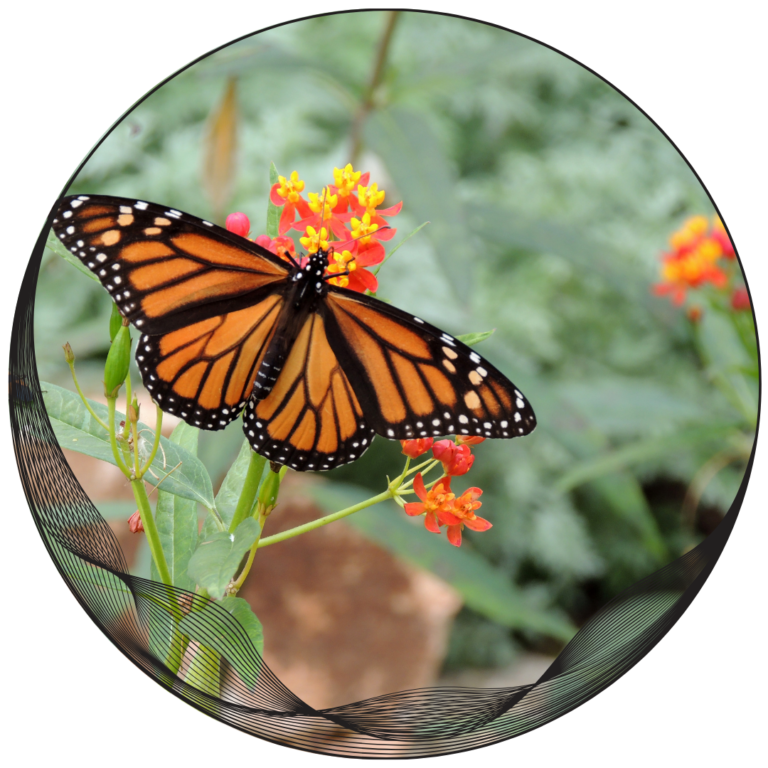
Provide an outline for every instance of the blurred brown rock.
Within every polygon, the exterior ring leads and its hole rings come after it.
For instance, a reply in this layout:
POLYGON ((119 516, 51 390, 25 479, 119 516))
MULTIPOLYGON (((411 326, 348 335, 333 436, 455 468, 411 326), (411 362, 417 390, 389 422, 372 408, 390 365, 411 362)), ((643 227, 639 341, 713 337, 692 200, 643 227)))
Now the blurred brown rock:
MULTIPOLYGON (((451 621, 462 603, 454 589, 430 573, 406 565, 341 521, 259 551, 253 568, 239 596, 247 599, 265 627, 265 660, 272 670, 291 690, 315 708, 327 708, 394 691, 434 685, 446 650, 451 621)), ((291 493, 291 499, 278 506, 267 522, 269 536, 322 516, 322 511, 291 493)))

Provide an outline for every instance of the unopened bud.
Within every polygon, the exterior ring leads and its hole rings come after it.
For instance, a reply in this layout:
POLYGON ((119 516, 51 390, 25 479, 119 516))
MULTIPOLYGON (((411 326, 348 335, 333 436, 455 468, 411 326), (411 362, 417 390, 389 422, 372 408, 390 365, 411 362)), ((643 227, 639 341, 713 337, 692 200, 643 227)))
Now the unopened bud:
POLYGON ((112 303, 112 310, 109 323, 109 327, 110 341, 114 341, 115 338, 120 328, 123 324, 124 319, 119 310, 116 304, 112 303))
POLYGON ((133 402, 128 406, 127 413, 128 420, 132 423, 137 423, 139 419, 140 407, 136 397, 134 396, 133 402))
POLYGON ((257 506, 257 511, 260 518, 264 518, 269 515, 276 505, 279 492, 281 479, 280 474, 271 467, 259 491, 257 506))
POLYGON ((68 341, 63 347, 66 363, 70 364, 74 363, 75 359, 75 355, 68 341))
POLYGON ((140 513, 138 510, 128 519, 129 530, 133 533, 139 533, 144 531, 144 529, 140 513))
POLYGON ((248 218, 244 213, 238 212, 227 215, 225 226, 227 230, 243 237, 247 237, 250 231, 250 223, 248 218))
POLYGON ((110 348, 105 366, 105 374, 104 378, 105 394, 106 398, 115 398, 119 390, 126 378, 129 371, 131 342, 129 328, 121 325, 110 348))

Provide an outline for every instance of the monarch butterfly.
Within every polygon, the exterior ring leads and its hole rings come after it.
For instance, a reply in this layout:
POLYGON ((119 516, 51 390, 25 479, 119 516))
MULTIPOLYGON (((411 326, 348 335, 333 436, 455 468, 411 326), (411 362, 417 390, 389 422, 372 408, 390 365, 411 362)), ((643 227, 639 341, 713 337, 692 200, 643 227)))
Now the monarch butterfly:
POLYGON ((112 197, 80 195, 63 198, 52 221, 55 234, 99 279, 124 315, 140 332, 136 358, 146 388, 162 409, 201 429, 220 430, 244 412, 243 427, 252 449, 274 462, 298 470, 328 470, 361 457, 376 433, 392 440, 447 434, 510 438, 531 433, 536 423, 532 407, 506 377, 465 344, 420 319, 369 296, 327 284, 328 251, 318 250, 303 267, 282 259, 249 240, 196 217, 152 203, 112 197))

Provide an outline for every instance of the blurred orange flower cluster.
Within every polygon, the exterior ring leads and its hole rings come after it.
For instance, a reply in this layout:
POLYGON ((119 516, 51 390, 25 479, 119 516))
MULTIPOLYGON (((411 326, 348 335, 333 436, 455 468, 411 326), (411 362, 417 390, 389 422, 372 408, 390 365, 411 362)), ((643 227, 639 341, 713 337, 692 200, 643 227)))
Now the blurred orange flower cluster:
POLYGON ((444 475, 427 490, 421 472, 417 473, 413 483, 413 489, 420 501, 404 504, 405 513, 411 516, 425 515, 425 527, 428 531, 439 534, 442 526, 446 526, 448 541, 456 547, 461 546, 463 526, 476 531, 485 531, 493 527, 490 522, 476 515, 475 511, 483 504, 477 499, 482 495, 482 489, 475 487, 469 488, 457 498, 450 486, 452 477, 466 474, 471 469, 475 458, 471 452, 470 445, 482 442, 485 438, 479 437, 458 437, 456 442, 446 439, 435 442, 430 438, 401 441, 403 453, 411 458, 417 458, 431 449, 434 459, 442 464, 444 475))
MULTIPOLYGON (((719 289, 732 291, 732 305, 734 309, 742 309, 744 288, 731 288, 728 262, 735 260, 735 251, 721 220, 716 215, 711 221, 704 216, 695 216, 688 219, 681 228, 672 234, 669 240, 671 250, 662 254, 661 282, 653 286, 653 292, 657 295, 667 295, 676 306, 684 304, 688 289, 698 289, 709 283, 719 289)), ((700 317, 701 309, 692 306, 689 315, 693 321, 700 317)))
MULTIPOLYGON (((396 232, 383 217, 395 216, 401 211, 402 203, 386 208, 380 208, 385 198, 385 190, 379 190, 376 183, 370 183, 370 174, 355 171, 350 163, 342 169, 333 168, 334 181, 326 186, 318 193, 307 193, 308 200, 303 197, 305 183, 294 170, 289 177, 280 176, 269 192, 271 203, 281 209, 277 238, 261 235, 255 238, 255 242, 286 260, 295 257, 295 244, 287 234, 292 229, 301 233, 299 240, 309 255, 319 250, 332 250, 326 275, 339 275, 328 280, 332 284, 360 292, 376 292, 378 286, 377 277, 366 268, 382 263, 386 255, 382 243, 392 239, 396 232)), ((244 213, 232 213, 227 218, 227 229, 246 238, 250 230, 250 223, 244 213)), ((307 256, 297 260, 303 266, 307 256)))

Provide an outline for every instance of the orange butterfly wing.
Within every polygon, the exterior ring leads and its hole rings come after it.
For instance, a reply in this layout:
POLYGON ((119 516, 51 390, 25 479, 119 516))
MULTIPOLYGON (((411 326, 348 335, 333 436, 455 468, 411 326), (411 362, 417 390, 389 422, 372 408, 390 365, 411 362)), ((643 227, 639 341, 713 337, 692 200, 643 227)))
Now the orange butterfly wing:
POLYGON ((141 331, 148 334, 165 333, 217 315, 251 306, 280 286, 290 273, 289 265, 259 246, 218 226, 176 210, 145 202, 113 197, 85 195, 63 198, 53 221, 53 230, 62 243, 98 277, 124 315, 141 331))
POLYGON ((320 313, 312 311, 304 322, 270 393, 261 401, 252 396, 244 415, 244 429, 252 448, 269 459, 297 470, 326 470, 354 460, 367 450, 374 436, 374 431, 366 421, 357 396, 338 360, 327 337, 324 319, 320 313))
POLYGON ((363 294, 331 287, 326 300, 326 323, 331 344, 359 399, 366 420, 376 432, 390 439, 404 439, 451 434, 480 436, 492 438, 511 438, 529 434, 537 424, 532 408, 520 391, 496 368, 465 344, 416 317, 363 294))

